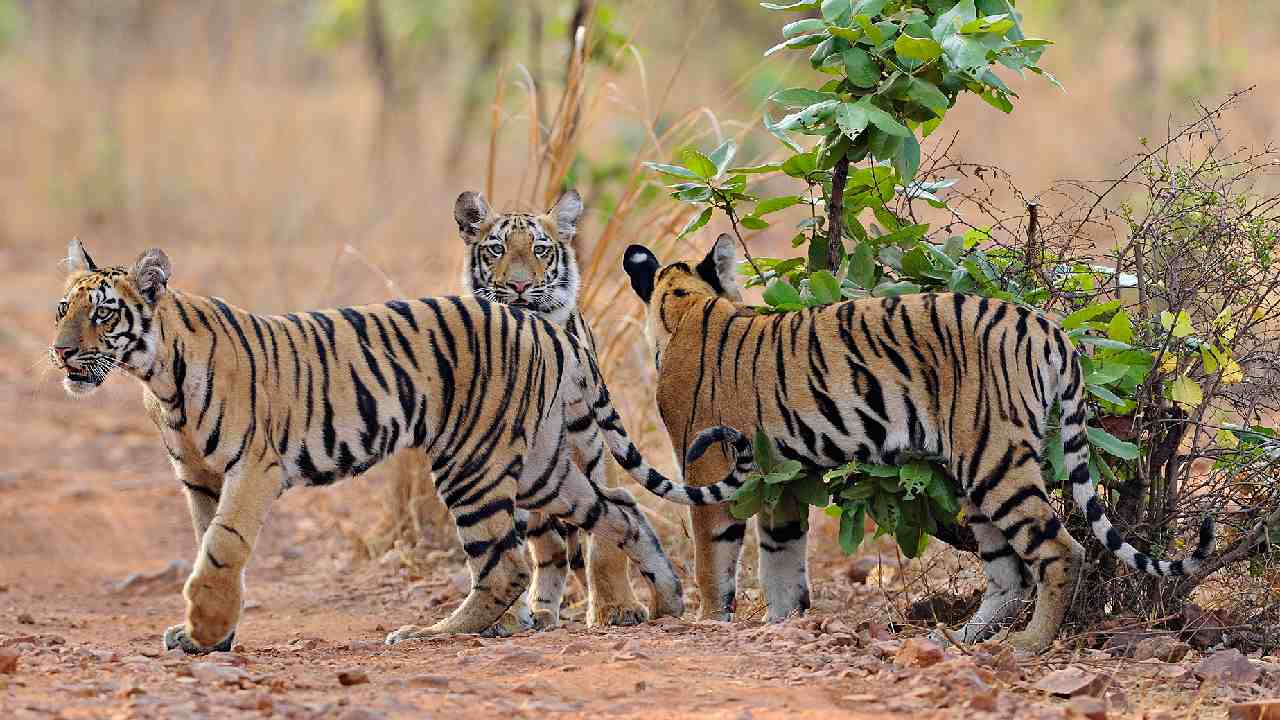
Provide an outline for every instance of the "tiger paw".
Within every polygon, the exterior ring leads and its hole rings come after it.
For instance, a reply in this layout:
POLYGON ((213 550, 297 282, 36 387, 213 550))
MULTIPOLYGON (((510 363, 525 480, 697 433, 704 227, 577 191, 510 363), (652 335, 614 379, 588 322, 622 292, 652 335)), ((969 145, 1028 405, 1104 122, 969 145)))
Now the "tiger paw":
POLYGON ((235 634, 234 630, 220 642, 212 646, 205 647, 198 644, 191 638, 189 633, 184 625, 176 625, 168 628, 163 635, 163 646, 166 651, 181 648, 185 653, 195 655, 213 652, 229 652, 234 644, 235 634))
POLYGON ((402 642, 425 639, 438 636, 440 633, 435 632, 429 627, 413 625, 407 625, 401 627, 387 635, 384 641, 386 645, 394 645, 402 642))
POLYGON ((536 631, 543 631, 559 627, 561 623, 558 612, 543 608, 533 611, 532 617, 533 623, 533 629, 536 631))
POLYGON ((650 613, 645 608, 637 603, 618 603, 620 604, 592 605, 588 613, 587 621, 588 627, 607 626, 630 626, 640 624, 647 621, 650 613))

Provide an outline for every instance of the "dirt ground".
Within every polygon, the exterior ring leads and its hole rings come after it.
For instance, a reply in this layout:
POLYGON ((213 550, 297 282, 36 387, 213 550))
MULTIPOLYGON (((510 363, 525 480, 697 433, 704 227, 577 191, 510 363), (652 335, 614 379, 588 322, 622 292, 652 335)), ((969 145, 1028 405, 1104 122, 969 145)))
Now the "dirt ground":
MULTIPOLYGON (((248 572, 247 608, 234 652, 195 659, 161 651, 160 633, 182 618, 181 583, 194 546, 186 507, 131 380, 114 377, 94 399, 70 400, 35 364, 39 324, 33 325, 5 330, 5 344, 20 351, 0 358, 0 455, 7 460, 0 474, 0 718, 315 718, 504 717, 911 718, 1224 717, 1226 702, 1278 694, 1280 667, 1268 658, 1250 662, 1236 684, 1204 679, 1194 651, 1181 663, 1130 660, 1096 652, 1060 652, 1046 658, 1015 657, 993 646, 945 652, 887 628, 888 607, 919 581, 910 567, 841 558, 830 548, 831 525, 818 516, 812 546, 815 609, 808 617, 769 627, 747 618, 731 624, 697 622, 695 607, 681 620, 666 619, 632 628, 586 629, 579 594, 563 629, 502 639, 459 637, 388 648, 381 643, 388 628, 440 618, 461 600, 466 578, 458 554, 438 551, 430 570, 417 577, 398 563, 358 560, 353 538, 373 524, 381 507, 379 479, 363 478, 323 490, 295 489, 278 502, 248 572), (1076 700, 1051 696, 1036 684, 1065 667, 1096 675, 1076 700)), ((683 550, 676 550, 691 605, 696 602, 683 550)))

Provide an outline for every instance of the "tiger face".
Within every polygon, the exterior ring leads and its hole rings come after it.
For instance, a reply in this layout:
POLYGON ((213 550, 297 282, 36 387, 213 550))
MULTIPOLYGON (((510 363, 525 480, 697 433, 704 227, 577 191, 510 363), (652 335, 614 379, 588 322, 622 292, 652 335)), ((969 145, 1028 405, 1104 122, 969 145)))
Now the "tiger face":
POLYGON ((65 373, 63 384, 67 392, 74 396, 88 395, 100 387, 112 370, 118 368, 134 374, 142 373, 152 366, 159 334, 153 322, 155 306, 164 291, 170 272, 169 261, 162 251, 153 249, 142 253, 131 270, 122 266, 98 268, 80 242, 73 239, 68 250, 69 275, 65 292, 57 307, 55 340, 49 350, 53 365, 65 373))
POLYGON ((571 245, 583 207, 577 191, 567 190, 549 211, 540 215, 525 213, 494 214, 480 193, 464 191, 455 202, 455 219, 467 248, 466 261, 462 281, 465 289, 479 297, 508 305, 528 308, 563 326, 575 309, 580 281, 576 257, 571 245))

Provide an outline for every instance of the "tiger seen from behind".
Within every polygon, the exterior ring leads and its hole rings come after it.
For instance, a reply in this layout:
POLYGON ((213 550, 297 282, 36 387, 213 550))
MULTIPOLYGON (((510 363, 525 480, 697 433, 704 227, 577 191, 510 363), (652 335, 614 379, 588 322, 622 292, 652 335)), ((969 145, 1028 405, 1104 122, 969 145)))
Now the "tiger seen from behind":
MULTIPOLYGON (((1046 493, 1041 467, 1052 408, 1059 405, 1071 496, 1085 513, 1095 536, 1127 565, 1155 576, 1192 574, 1213 547, 1213 526, 1207 518, 1200 528, 1198 547, 1188 559, 1169 562, 1147 557, 1125 541, 1107 518, 1089 475, 1084 381, 1078 354, 1063 330, 1039 313, 1009 302, 954 294, 924 294, 856 300, 794 312, 760 315, 741 304, 734 239, 723 234, 701 262, 662 265, 650 250, 636 244, 627 249, 623 266, 647 311, 646 330, 658 367, 657 401, 677 455, 685 459, 686 481, 695 484, 720 477, 734 461, 722 455, 717 442, 760 430, 773 439, 780 454, 812 468, 830 468, 852 461, 893 464, 908 458, 934 458, 947 469, 980 549, 988 582, 981 605, 959 634, 965 643, 984 639, 1016 615, 1034 585, 1037 597, 1028 627, 1008 638, 1016 646, 1040 651, 1054 641, 1085 558, 1083 547, 1066 532, 1046 493)), ((805 559, 806 507, 782 507, 771 517, 758 517, 761 581, 771 622, 808 608, 809 594, 805 559)), ((719 506, 692 510, 698 582, 704 617, 728 619, 734 608, 736 566, 746 525, 719 506)))

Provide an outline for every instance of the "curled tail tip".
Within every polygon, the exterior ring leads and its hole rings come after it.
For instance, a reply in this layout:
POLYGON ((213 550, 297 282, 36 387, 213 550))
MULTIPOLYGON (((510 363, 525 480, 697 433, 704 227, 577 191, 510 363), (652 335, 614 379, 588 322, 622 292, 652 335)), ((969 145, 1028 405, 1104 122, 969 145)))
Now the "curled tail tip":
POLYGON ((1205 558, 1214 547, 1216 530, 1214 519, 1211 515, 1206 515, 1203 519, 1199 531, 1199 535, 1198 546, 1194 556, 1198 558, 1205 558))
POLYGON ((736 444, 743 440, 741 433, 732 427, 720 425, 705 429, 699 433, 690 446, 686 454, 686 463, 692 463, 701 457, 709 447, 718 442, 725 441, 736 444))

